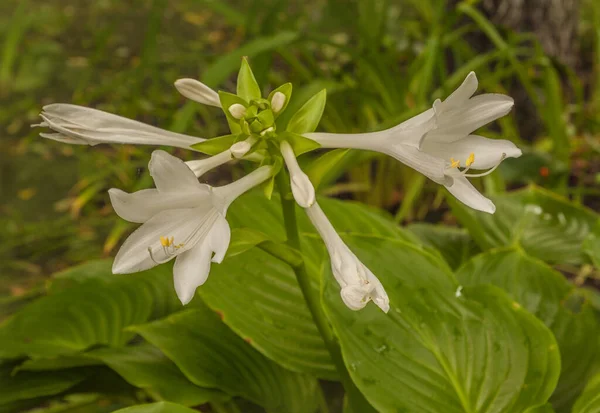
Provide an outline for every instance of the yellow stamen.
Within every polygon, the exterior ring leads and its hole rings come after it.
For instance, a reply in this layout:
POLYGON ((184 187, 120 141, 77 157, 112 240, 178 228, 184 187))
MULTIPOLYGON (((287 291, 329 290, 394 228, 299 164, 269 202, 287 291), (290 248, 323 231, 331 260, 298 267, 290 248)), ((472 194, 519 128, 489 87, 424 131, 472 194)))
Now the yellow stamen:
POLYGON ((470 154, 466 161, 466 166, 469 167, 473 164, 475 160, 475 156, 474 153, 470 153, 470 154))
POLYGON ((458 160, 454 160, 454 158, 450 158, 451 166, 453 168, 459 168, 460 166, 460 161, 458 160))
POLYGON ((165 247, 169 247, 173 242, 173 238, 172 236, 170 240, 168 237, 166 237, 160 236, 160 241, 162 246, 165 247))

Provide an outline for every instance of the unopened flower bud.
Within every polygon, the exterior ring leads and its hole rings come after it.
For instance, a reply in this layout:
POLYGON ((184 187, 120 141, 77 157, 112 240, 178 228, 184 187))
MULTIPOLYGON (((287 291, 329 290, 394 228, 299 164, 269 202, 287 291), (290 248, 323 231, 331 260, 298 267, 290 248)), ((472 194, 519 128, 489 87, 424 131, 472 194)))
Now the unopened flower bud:
POLYGON ((245 141, 241 141, 234 144, 230 147, 231 154, 237 159, 241 158, 250 150, 252 146, 249 142, 245 141))
POLYGON ((315 190, 309 178, 300 168, 292 147, 287 141, 283 141, 280 146, 281 151, 290 175, 292 193, 298 205, 304 208, 308 208, 315 203, 315 190))
POLYGON ((276 92, 273 96, 271 100, 271 107, 273 112, 276 113, 280 112, 284 105, 286 101, 286 97, 283 93, 279 92, 276 92))
POLYGON ((238 103, 231 105, 228 110, 229 110, 230 114, 236 119, 242 119, 246 113, 246 108, 242 105, 238 103))

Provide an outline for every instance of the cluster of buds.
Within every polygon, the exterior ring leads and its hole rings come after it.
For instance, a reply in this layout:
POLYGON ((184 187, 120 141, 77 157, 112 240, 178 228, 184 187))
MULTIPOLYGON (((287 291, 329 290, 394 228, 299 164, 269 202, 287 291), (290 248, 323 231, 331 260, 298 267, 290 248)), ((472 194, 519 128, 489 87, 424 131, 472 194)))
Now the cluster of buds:
POLYGON ((473 97, 478 85, 475 73, 469 74, 463 84, 444 101, 436 100, 431 109, 387 130, 362 134, 313 133, 324 111, 326 95, 324 90, 312 97, 284 124, 278 119, 291 101, 292 85, 287 83, 270 92, 265 98, 245 58, 238 76, 237 93, 217 92, 197 80, 181 79, 175 82, 176 88, 186 97, 200 103, 221 108, 226 116, 231 133, 217 138, 206 139, 174 133, 94 109, 65 104, 55 104, 44 107, 41 126, 50 128, 54 133, 42 133, 43 137, 72 144, 126 143, 131 144, 172 145, 211 155, 206 158, 184 162, 163 151, 154 151, 149 166, 156 187, 129 194, 117 189, 109 190, 114 209, 123 219, 142 224, 124 243, 114 261, 113 273, 129 273, 144 270, 175 258, 174 275, 175 290, 184 305, 191 300, 197 287, 206 282, 212 262, 220 263, 224 259, 230 240, 230 227, 225 217, 229 205, 243 193, 264 183, 268 198, 273 190, 273 179, 285 164, 289 173, 292 193, 298 205, 303 208, 323 240, 330 256, 333 275, 340 286, 340 297, 350 309, 359 310, 372 301, 386 313, 389 309, 389 299, 381 282, 357 257, 344 242, 319 206, 312 183, 297 163, 297 157, 316 148, 352 148, 378 151, 390 155, 444 186, 464 204, 492 214, 496 207, 466 179, 490 174, 506 157, 520 157, 521 151, 510 141, 488 139, 471 133, 482 126, 508 113, 513 105, 512 99, 504 95, 486 94, 473 97), (225 186, 215 187, 199 183, 198 178, 208 171, 235 158, 258 163, 258 167, 246 176, 225 186), (481 173, 467 173, 473 169, 490 169, 481 173))

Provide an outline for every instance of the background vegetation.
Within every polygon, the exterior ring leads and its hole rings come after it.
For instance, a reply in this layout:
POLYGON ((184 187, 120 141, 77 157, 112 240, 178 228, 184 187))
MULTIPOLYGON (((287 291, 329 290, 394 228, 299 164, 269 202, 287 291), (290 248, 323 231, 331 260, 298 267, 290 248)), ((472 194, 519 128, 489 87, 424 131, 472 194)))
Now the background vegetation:
MULTIPOLYGON (((471 70, 476 70, 482 90, 515 95, 516 109, 485 135, 512 140, 525 150, 522 158, 505 162, 498 172, 479 181, 485 193, 495 198, 500 214, 493 218, 474 215, 446 201, 443 189, 398 162, 377 154, 348 151, 328 174, 318 189, 322 195, 356 200, 385 210, 389 220, 407 226, 428 246, 438 247, 454 270, 473 253, 519 241, 528 254, 556 268, 575 286, 584 286, 589 302, 598 304, 599 264, 592 259, 597 244, 586 238, 596 223, 600 201, 600 4, 593 0, 582 0, 575 18, 576 35, 568 44, 574 50, 568 58, 544 45, 544 40, 524 27, 505 27, 477 1, 449 2, 442 0, 309 0, 216 1, 208 0, 98 0, 4 0, 0 6, 0 226, 4 231, 0 246, 0 318, 6 317, 34 298, 47 293, 46 281, 51 274, 89 260, 113 256, 121 241, 134 227, 114 216, 106 190, 114 186, 131 192, 152 185, 146 169, 152 148, 127 146, 74 147, 42 139, 35 128, 42 105, 58 101, 94 107, 176 131, 207 138, 227 133, 223 115, 182 98, 171 85, 177 78, 192 77, 221 90, 232 90, 241 56, 249 56, 258 82, 268 90, 290 80, 294 85, 294 97, 285 115, 290 115, 317 91, 326 87, 329 99, 319 130, 335 132, 374 131, 393 125, 429 107, 435 98, 447 96, 471 70), (532 202, 568 222, 540 227, 522 214, 532 202), (421 223, 443 223, 447 232, 437 233, 421 223), (506 193, 535 183, 553 194, 535 189, 506 193), (461 251, 446 252, 447 240, 461 251)), ((83 400, 102 412, 140 400, 120 395, 116 398, 83 400)), ((214 185, 241 173, 239 166, 218 170, 206 179, 214 185)), ((147 330, 141 335, 164 351, 147 330)), ((190 152, 174 151, 177 155, 191 160, 190 152)), ((160 317, 158 313, 137 322, 160 317)))

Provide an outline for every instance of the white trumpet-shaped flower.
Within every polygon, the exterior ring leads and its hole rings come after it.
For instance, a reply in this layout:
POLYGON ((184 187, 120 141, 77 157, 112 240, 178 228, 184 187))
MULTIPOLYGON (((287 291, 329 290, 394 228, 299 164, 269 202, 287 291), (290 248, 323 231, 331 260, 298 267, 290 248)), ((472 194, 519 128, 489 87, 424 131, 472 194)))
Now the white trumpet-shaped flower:
POLYGON ((353 148, 377 151, 390 155, 425 175, 436 182, 442 184, 459 200, 472 208, 490 213, 495 213, 495 206, 472 185, 467 178, 484 176, 490 173, 506 158, 519 156, 523 153, 511 141, 488 139, 471 133, 477 129, 507 114, 513 106, 513 98, 499 94, 484 94, 473 97, 478 85, 475 73, 471 72, 459 88, 443 101, 436 99, 432 108, 392 128, 378 132, 358 134, 345 134, 311 133, 306 136, 320 143, 322 147, 337 148, 353 148), (490 169, 481 173, 471 173, 471 169, 490 169))
POLYGON ((43 107, 41 115, 43 122, 33 126, 48 127, 55 133, 41 133, 42 137, 59 141, 64 143, 86 145, 93 145, 108 143, 164 145, 190 149, 191 145, 202 142, 206 139, 193 137, 168 131, 136 121, 95 109, 69 104, 52 104, 43 107))
POLYGON ((352 310, 359 310, 365 307, 371 300, 386 313, 389 311, 389 299, 381 283, 375 276, 356 256, 347 246, 340 237, 316 201, 312 206, 306 209, 307 215, 321 236, 329 253, 333 275, 341 288, 340 294, 344 303, 352 310))
POLYGON ((287 141, 283 141, 280 145, 280 149, 290 175, 292 193, 297 203, 303 208, 307 208, 314 204, 315 200, 315 190, 307 175, 301 170, 291 145, 287 141))
POLYGON ((223 260, 230 241, 230 229, 225 217, 228 206, 240 195, 269 178, 272 173, 272 167, 264 166, 228 185, 215 188, 199 183, 195 174, 183 161, 163 151, 154 151, 148 167, 157 188, 143 190, 129 194, 117 189, 109 190, 112 205, 119 216, 127 221, 144 224, 127 238, 118 253, 113 264, 113 273, 131 273, 145 270, 175 258, 174 275, 175 290, 182 303, 187 304, 193 297, 196 288, 204 283, 208 276, 211 262, 219 263, 223 260))

